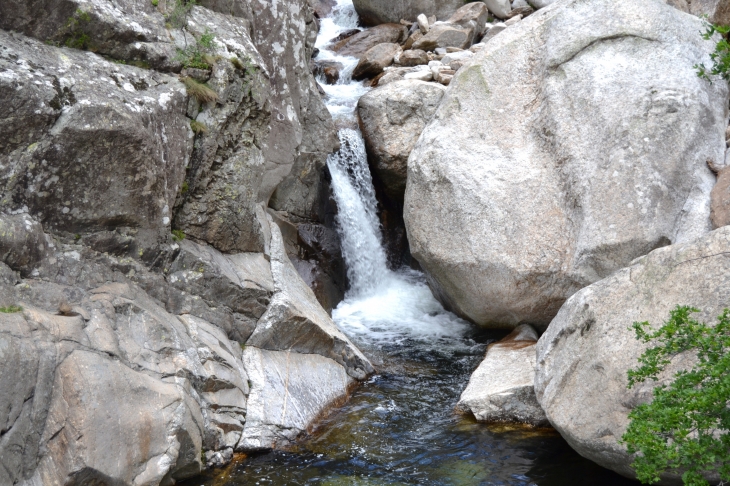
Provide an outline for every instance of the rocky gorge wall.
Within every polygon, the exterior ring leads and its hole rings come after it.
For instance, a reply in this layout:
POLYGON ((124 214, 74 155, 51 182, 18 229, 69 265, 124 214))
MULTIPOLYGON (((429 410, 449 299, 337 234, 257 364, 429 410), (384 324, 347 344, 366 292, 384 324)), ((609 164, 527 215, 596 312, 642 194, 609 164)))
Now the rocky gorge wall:
POLYGON ((374 371, 367 359, 337 328, 317 297, 331 308, 347 286, 321 271, 305 283, 286 251, 315 268, 326 258, 331 268, 340 259, 338 241, 324 224, 327 195, 325 158, 338 144, 332 120, 323 103, 309 66, 318 27, 311 6, 303 0, 280 2, 200 2, 113 0, 97 2, 72 1, 0 3, 0 98, 7 108, 0 122, 6 135, 0 145, 0 274, 0 484, 169 484, 198 473, 204 467, 227 463, 235 451, 283 447, 304 432, 328 407, 346 397, 350 387, 374 371), (312 292, 328 284, 331 294, 312 292))

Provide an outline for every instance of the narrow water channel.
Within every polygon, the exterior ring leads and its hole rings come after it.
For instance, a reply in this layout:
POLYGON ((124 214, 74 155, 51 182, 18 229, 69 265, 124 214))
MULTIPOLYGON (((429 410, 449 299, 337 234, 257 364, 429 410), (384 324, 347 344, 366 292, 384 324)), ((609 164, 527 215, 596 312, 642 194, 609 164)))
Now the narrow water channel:
MULTIPOLYGON (((331 413, 312 434, 290 451, 275 451, 243 458, 222 470, 213 470, 186 484, 212 486, 279 485, 523 485, 558 486, 568 485, 617 486, 633 483, 578 456, 553 430, 479 424, 471 418, 453 413, 455 405, 470 376, 483 357, 487 344, 507 333, 478 329, 448 312, 434 299, 421 274, 410 269, 388 270, 376 210, 376 201, 361 134, 354 128, 342 128, 339 133, 342 149, 327 160, 338 208, 338 224, 351 287, 345 299, 332 313, 337 325, 371 358, 379 373, 355 390, 347 404, 331 413)), ((339 0, 330 18, 323 19, 318 40, 319 60, 334 60, 344 65, 338 85, 324 85, 328 107, 340 126, 354 127, 356 101, 369 89, 349 78, 357 59, 343 58, 326 49, 328 41, 344 31, 358 26, 351 0, 339 0)))

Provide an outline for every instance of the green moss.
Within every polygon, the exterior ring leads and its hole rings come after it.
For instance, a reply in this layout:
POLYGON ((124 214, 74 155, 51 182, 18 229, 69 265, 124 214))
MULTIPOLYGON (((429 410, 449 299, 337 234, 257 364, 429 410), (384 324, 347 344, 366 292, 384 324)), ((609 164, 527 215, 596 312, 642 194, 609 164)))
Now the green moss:
POLYGON ((92 47, 91 38, 85 31, 85 30, 92 19, 89 12, 77 9, 74 14, 67 21, 65 26, 66 34, 63 43, 66 47, 88 50, 93 50, 92 47))
POLYGON ((158 0, 151 0, 151 4, 156 7, 158 6, 159 2, 158 0))
POLYGON ((183 231, 181 230, 172 230, 172 237, 173 241, 177 242, 181 241, 185 239, 185 235, 183 231))
POLYGON ((194 133, 196 134, 207 133, 208 131, 208 127, 203 123, 199 122, 195 120, 191 120, 190 122, 190 126, 194 133))
POLYGON ((4 307, 0 307, 0 313, 7 313, 5 314, 12 313, 17 313, 22 311, 24 309, 20 306, 16 305, 9 305, 11 306, 4 307))
POLYGON ((180 193, 182 195, 186 194, 189 190, 189 185, 187 181, 184 181, 181 187, 180 193))

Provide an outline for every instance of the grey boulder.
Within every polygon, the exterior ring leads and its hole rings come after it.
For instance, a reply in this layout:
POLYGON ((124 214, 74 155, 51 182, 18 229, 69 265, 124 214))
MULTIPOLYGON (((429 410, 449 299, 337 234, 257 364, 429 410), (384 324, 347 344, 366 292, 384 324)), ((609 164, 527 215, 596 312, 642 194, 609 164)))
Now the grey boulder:
POLYGON ((402 25, 394 23, 389 23, 376 26, 353 35, 334 44, 331 48, 340 55, 355 57, 359 59, 363 57, 368 50, 380 44, 387 43, 394 43, 399 44, 407 39, 408 31, 406 27, 402 25))
POLYGON ((408 158, 422 130, 431 120, 444 94, 445 88, 440 85, 417 80, 404 80, 391 83, 362 95, 358 103, 358 117, 373 173, 383 182, 387 196, 396 202, 402 202, 405 193, 408 158))
POLYGON ((412 49, 418 49, 426 51, 433 51, 438 48, 446 48, 451 47, 463 49, 470 47, 475 35, 475 28, 471 26, 464 27, 457 24, 443 23, 439 23, 432 26, 428 33, 417 40, 412 44, 412 49))
POLYGON ((448 308, 480 325, 510 328, 526 321, 544 330, 569 295, 629 264, 632 260, 656 248, 697 238, 710 231, 710 192, 715 181, 706 161, 722 161, 725 151, 728 91, 726 83, 709 83, 699 78, 693 66, 706 58, 715 45, 697 35, 703 23, 657 0, 618 2, 606 0, 568 0, 519 22, 488 42, 454 78, 431 123, 424 130, 409 158, 404 214, 411 250, 429 276, 433 291, 448 308), (603 70, 609 58, 614 68, 603 70))
POLYGON ((578 292, 567 301, 538 342, 535 392, 551 423, 576 451, 588 459, 628 477, 635 477, 630 465, 633 459, 619 442, 629 423, 628 414, 636 406, 651 400, 654 386, 667 383, 677 370, 691 366, 695 358, 687 353, 673 357, 672 363, 655 384, 651 381, 627 390, 627 370, 638 367, 638 358, 647 346, 638 341, 630 327, 633 322, 649 322, 655 329, 668 319, 670 311, 678 305, 690 305, 701 310, 697 320, 713 323, 730 301, 730 226, 717 230, 693 242, 657 249, 627 268, 578 292))
POLYGON ((472 413, 478 421, 489 422, 515 422, 538 426, 549 425, 545 413, 537 401, 534 389, 536 354, 535 350, 538 337, 534 329, 528 325, 524 324, 519 326, 509 335, 496 343, 490 344, 485 358, 472 375, 466 388, 462 393, 456 407, 459 411, 472 413))

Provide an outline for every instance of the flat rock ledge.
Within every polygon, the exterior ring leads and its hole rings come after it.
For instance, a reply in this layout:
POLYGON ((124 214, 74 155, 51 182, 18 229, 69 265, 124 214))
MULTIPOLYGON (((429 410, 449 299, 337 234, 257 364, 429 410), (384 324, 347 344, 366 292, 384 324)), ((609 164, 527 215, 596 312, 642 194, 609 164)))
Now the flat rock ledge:
POLYGON ((530 325, 524 324, 519 326, 511 333, 500 341, 489 346, 485 358, 471 377, 456 406, 459 412, 472 413, 479 422, 515 422, 538 426, 549 426, 548 420, 535 395, 534 384, 536 361, 536 346, 538 338, 536 331, 530 325))

